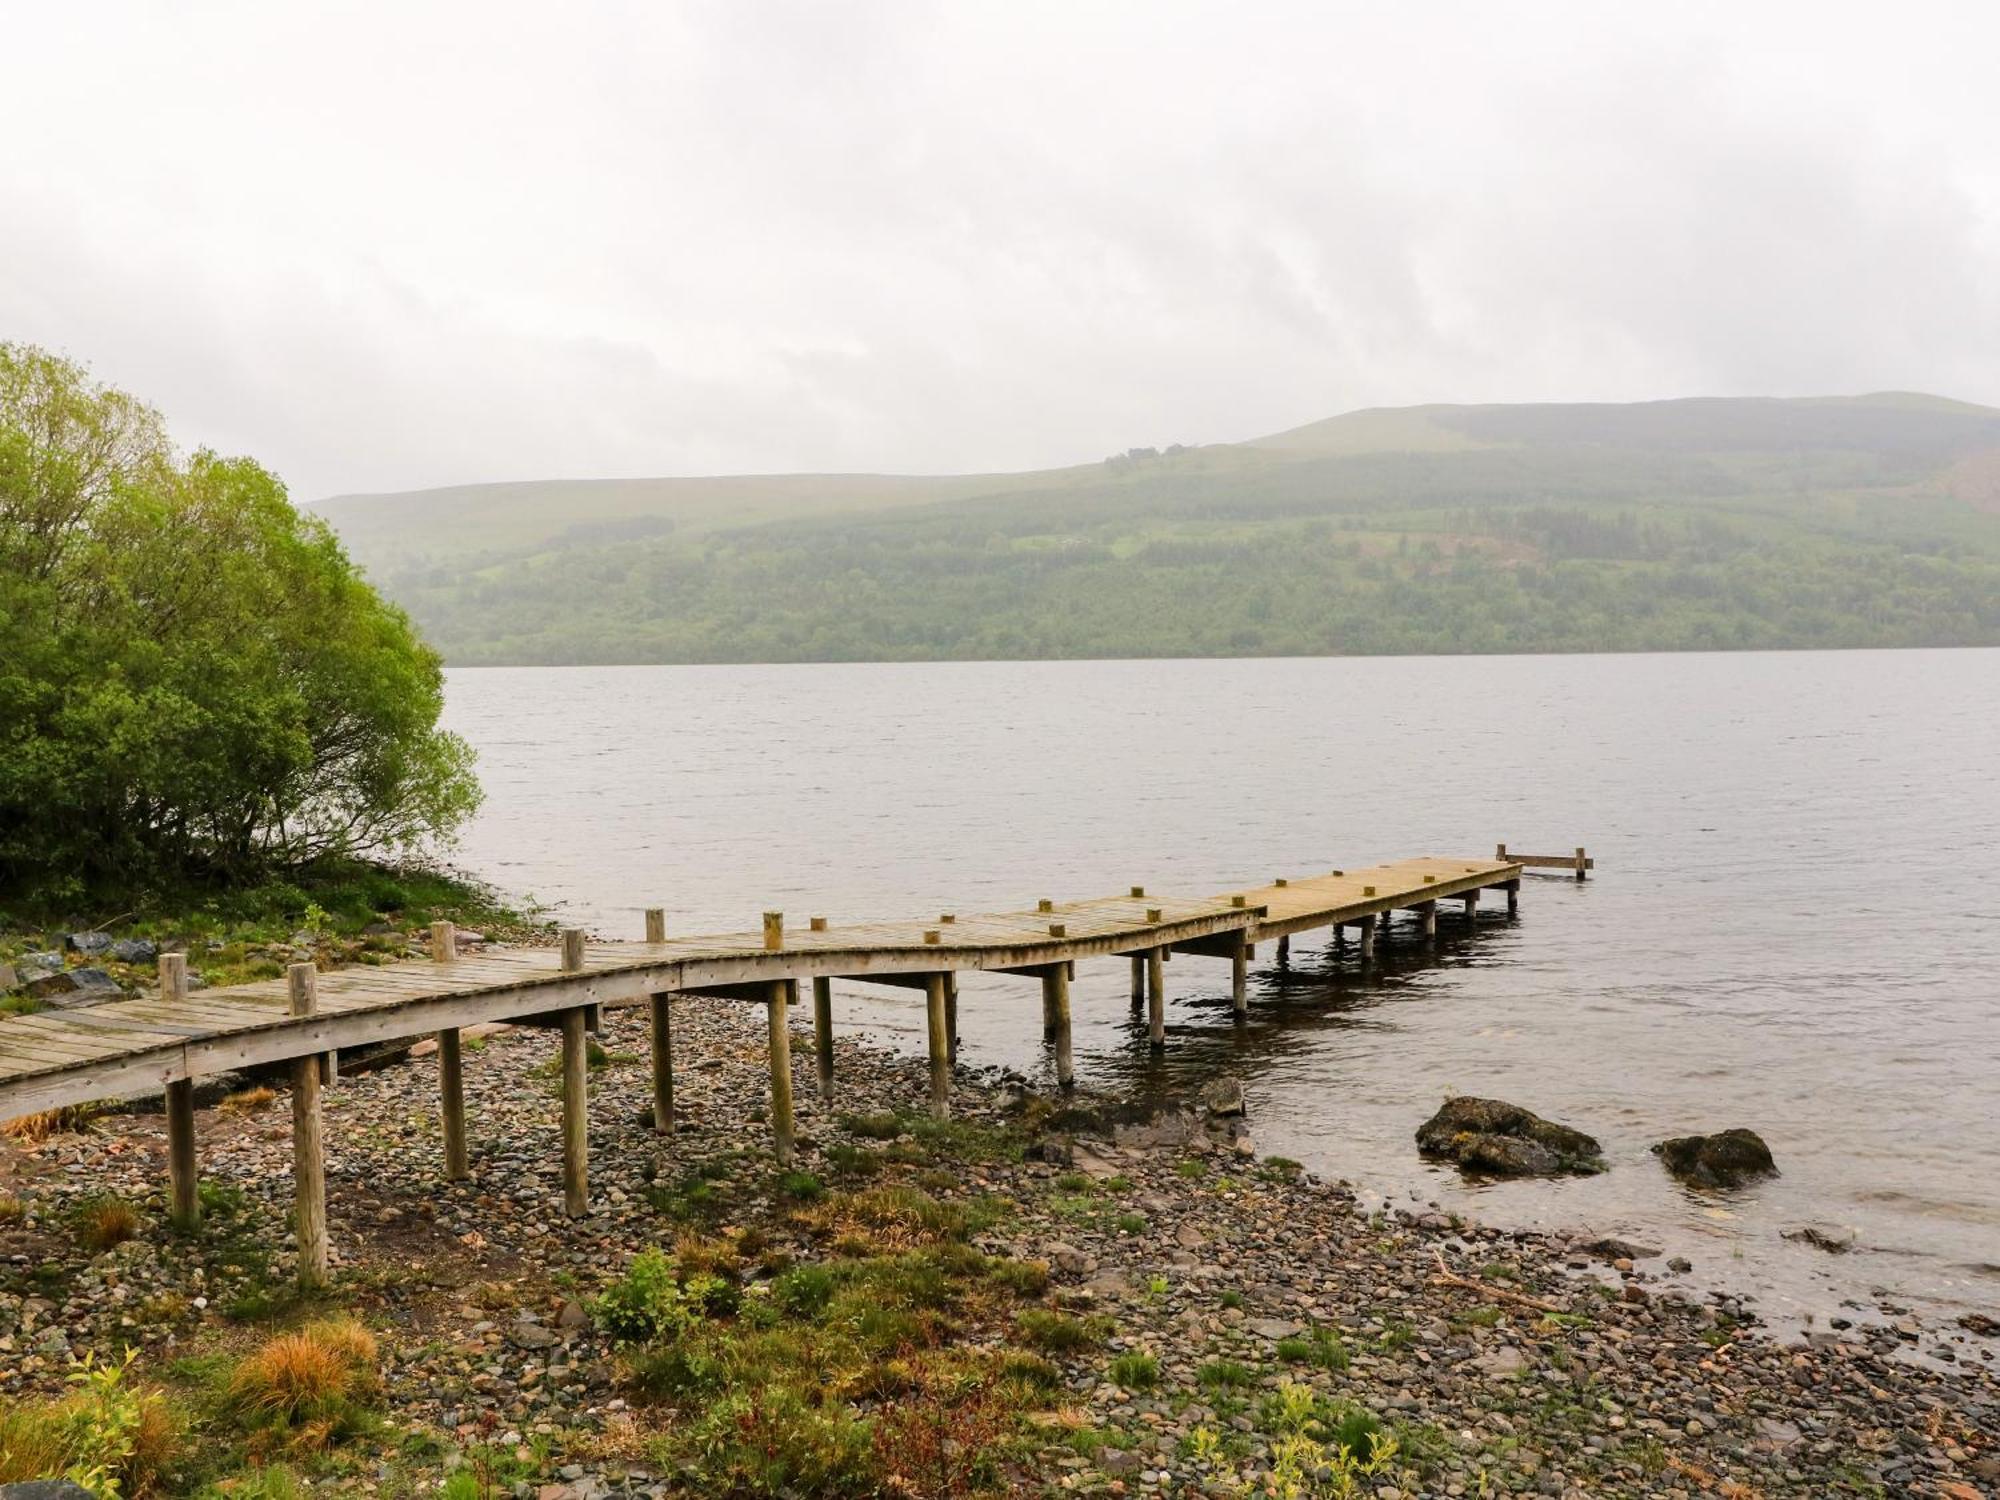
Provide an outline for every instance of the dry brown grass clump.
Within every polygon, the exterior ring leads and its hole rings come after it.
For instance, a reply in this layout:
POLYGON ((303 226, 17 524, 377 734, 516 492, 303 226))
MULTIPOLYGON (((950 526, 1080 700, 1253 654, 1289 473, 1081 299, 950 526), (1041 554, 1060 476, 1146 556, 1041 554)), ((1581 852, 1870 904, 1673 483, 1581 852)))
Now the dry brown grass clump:
POLYGON ((274 1337, 238 1364, 230 1385, 230 1400, 249 1426, 279 1433, 295 1446, 321 1447, 351 1428, 378 1386, 376 1339, 352 1318, 324 1320, 274 1337))
POLYGON ((97 1104, 76 1104, 13 1118, 0 1123, 0 1134, 29 1146, 38 1146, 56 1134, 85 1132, 103 1111, 97 1104))
POLYGON ((77 1240, 92 1253, 102 1253, 133 1238, 138 1232, 140 1222, 138 1212, 128 1203, 118 1198, 104 1198, 87 1205, 79 1214, 76 1226, 77 1240))
POLYGON ((232 1114, 245 1114, 261 1110, 269 1106, 277 1097, 275 1090, 264 1086, 255 1086, 226 1096, 216 1105, 219 1111, 232 1114))
POLYGON ((0 1226, 17 1224, 26 1218, 27 1206, 24 1200, 15 1196, 0 1196, 0 1226))

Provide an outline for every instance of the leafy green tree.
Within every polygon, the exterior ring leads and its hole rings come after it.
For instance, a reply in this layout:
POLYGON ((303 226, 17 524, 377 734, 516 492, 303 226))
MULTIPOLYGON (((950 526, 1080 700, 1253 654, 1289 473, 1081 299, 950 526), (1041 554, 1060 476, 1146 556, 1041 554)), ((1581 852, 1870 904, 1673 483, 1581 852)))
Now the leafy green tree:
POLYGON ((129 396, 94 383, 78 365, 35 348, 0 343, 0 891, 52 901, 207 878, 241 880, 330 858, 408 852, 450 835, 479 802, 468 745, 436 727, 443 697, 440 663, 407 621, 359 576, 323 523, 292 508, 279 481, 254 462, 201 451, 182 461, 171 448, 158 415, 129 396))

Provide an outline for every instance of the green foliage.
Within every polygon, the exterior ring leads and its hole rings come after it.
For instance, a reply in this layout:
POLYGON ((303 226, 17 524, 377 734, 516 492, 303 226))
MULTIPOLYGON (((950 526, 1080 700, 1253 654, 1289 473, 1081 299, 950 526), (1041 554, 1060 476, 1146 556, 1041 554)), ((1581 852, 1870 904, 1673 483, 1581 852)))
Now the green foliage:
POLYGON ((1301 1335, 1278 1340, 1275 1350, 1279 1358, 1288 1362, 1309 1364, 1336 1371, 1346 1370, 1350 1357, 1344 1344, 1330 1329, 1314 1326, 1301 1335))
POLYGON ((1151 1354, 1138 1351, 1128 1351, 1117 1356, 1111 1361, 1107 1372, 1110 1380, 1126 1390, 1151 1390, 1158 1382, 1160 1370, 1157 1358, 1151 1354))
POLYGON ((46 903, 142 893, 190 880, 238 881, 327 859, 410 850, 451 832, 478 803, 469 747, 435 727, 442 702, 441 666, 401 613, 360 578, 325 525, 292 509, 279 482, 253 462, 200 452, 183 462, 171 450, 157 415, 125 395, 92 384, 79 366, 32 348, 0 343, 0 883, 46 903))
POLYGON ((624 1276, 608 1285, 593 1306, 598 1324, 616 1340, 628 1343, 645 1343, 683 1330, 693 1316, 671 1260, 657 1247, 647 1247, 636 1255, 624 1276))
POLYGON ((1031 1308, 1022 1311, 1017 1318, 1017 1334, 1025 1342, 1050 1353, 1073 1353, 1098 1346, 1111 1332, 1113 1325, 1109 1316, 1098 1314, 1079 1319, 1047 1309, 1031 1308))
POLYGON ((70 1372, 71 1395, 43 1407, 23 1402, 0 1405, 0 1484, 62 1476, 105 1500, 119 1500, 152 1487, 172 1454, 175 1441, 170 1414, 161 1395, 136 1389, 125 1380, 135 1352, 121 1364, 99 1363, 89 1354, 70 1372))

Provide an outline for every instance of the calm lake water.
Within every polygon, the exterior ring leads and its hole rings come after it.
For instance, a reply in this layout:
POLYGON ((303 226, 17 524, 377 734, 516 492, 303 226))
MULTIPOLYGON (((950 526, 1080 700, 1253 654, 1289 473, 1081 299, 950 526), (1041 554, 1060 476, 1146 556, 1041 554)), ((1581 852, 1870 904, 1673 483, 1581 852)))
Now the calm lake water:
MULTIPOLYGON (((855 919, 1003 908, 1145 887, 1188 894, 1406 856, 1590 846, 1598 877, 1530 879, 1518 922, 1451 923, 1435 953, 1403 935, 1369 974, 1297 939, 1290 972, 1254 969, 1249 1023, 1231 1022, 1227 962, 1180 956, 1168 967, 1170 1041, 1164 1062, 1151 1059, 1129 1010, 1124 960, 1082 965, 1075 990, 1078 1072, 1087 1082, 1163 1090, 1229 1071, 1247 1080, 1256 1144, 1401 1202, 1434 1200, 1498 1224, 1582 1227, 1639 1238, 1696 1261, 1696 1278, 1754 1293, 1773 1320, 1859 1303, 2000 1312, 2000 652, 1941 652, 454 670, 446 720, 477 746, 488 802, 460 851, 467 866, 610 936, 640 936, 642 907, 664 904, 673 931, 743 930, 765 909, 855 919), (1417 1159, 1411 1132, 1451 1092, 1499 1095, 1598 1135, 1613 1169, 1594 1179, 1472 1186, 1417 1159), (1741 1124, 1767 1137, 1784 1175, 1734 1195, 1698 1195, 1674 1186, 1647 1151, 1662 1136, 1741 1124), (1780 1228, 1807 1221, 1853 1227, 1858 1249, 1839 1257, 1781 1240, 1780 1228)), ((1032 983, 974 977, 964 984, 962 1060, 1048 1074, 1032 983)), ((838 987, 838 1023, 920 1051, 920 996, 838 987)))

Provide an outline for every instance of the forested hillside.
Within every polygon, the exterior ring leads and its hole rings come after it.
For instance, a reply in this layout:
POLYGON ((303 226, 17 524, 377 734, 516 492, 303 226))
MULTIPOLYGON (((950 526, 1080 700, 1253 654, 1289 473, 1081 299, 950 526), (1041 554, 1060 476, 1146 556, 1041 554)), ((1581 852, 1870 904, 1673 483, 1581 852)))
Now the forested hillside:
POLYGON ((433 496, 347 497, 324 507, 366 565, 454 663, 569 663, 1335 653, 1475 652, 2000 644, 2000 412, 1925 396, 1800 401, 1703 400, 1619 406, 1433 407, 1355 413, 1249 444, 1131 452, 1097 465, 1028 475, 938 479, 813 476, 462 488, 433 496))

